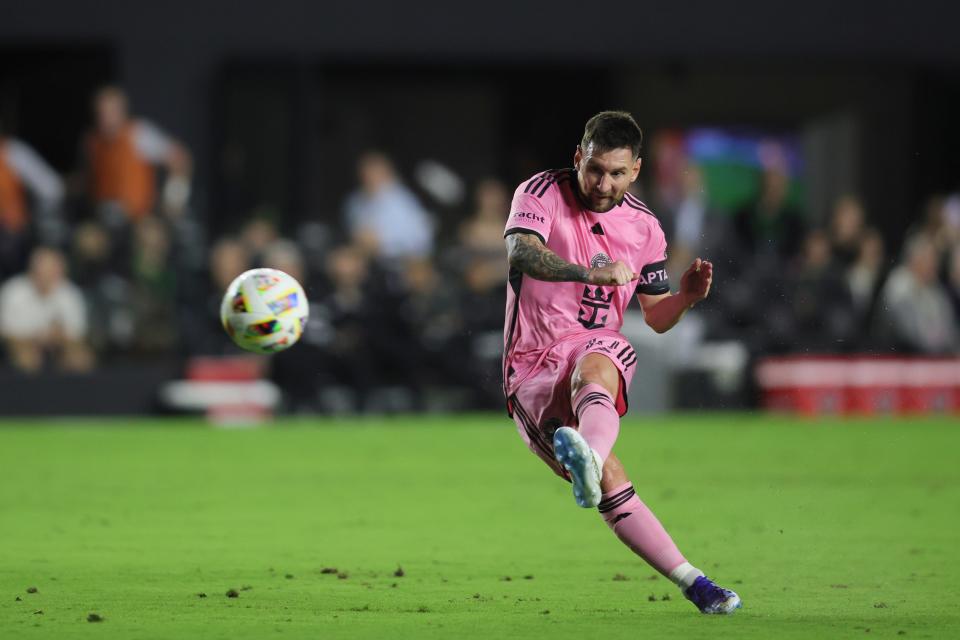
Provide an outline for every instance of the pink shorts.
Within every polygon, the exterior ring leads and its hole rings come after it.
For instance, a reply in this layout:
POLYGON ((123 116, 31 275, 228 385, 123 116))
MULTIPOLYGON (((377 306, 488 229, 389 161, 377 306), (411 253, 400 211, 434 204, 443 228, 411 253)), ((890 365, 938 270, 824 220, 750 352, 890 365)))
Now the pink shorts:
POLYGON ((519 432, 530 450, 537 455, 561 477, 569 479, 566 470, 555 460, 553 448, 553 434, 559 426, 578 427, 578 418, 573 412, 570 381, 574 370, 581 359, 591 352, 605 354, 619 370, 621 378, 619 390, 615 402, 618 413, 622 417, 627 411, 626 393, 636 368, 637 357, 629 341, 620 334, 612 331, 598 331, 562 341, 553 346, 507 399, 508 411, 515 421, 519 432))

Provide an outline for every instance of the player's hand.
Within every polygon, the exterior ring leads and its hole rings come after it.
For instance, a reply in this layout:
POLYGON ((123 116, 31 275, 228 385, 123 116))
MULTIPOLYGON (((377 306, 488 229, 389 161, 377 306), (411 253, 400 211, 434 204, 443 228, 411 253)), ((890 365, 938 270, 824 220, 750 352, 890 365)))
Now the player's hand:
POLYGON ((711 288, 713 273, 713 266, 711 262, 698 257, 694 261, 682 276, 680 286, 680 294, 686 297, 688 305, 693 305, 707 297, 711 288))
POLYGON ((635 273, 625 264, 621 261, 616 261, 605 266, 592 268, 588 271, 587 278, 587 283, 594 285, 608 285, 623 286, 639 278, 639 274, 635 273))

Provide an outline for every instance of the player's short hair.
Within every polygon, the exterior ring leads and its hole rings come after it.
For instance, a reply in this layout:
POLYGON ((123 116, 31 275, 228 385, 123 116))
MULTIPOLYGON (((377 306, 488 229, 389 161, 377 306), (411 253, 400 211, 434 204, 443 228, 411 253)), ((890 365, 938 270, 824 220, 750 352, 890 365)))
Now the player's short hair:
POLYGON ((630 148, 634 158, 638 157, 642 143, 642 131, 630 113, 623 111, 603 111, 590 118, 586 124, 580 146, 585 151, 592 143, 595 151, 608 151, 621 148, 630 148))

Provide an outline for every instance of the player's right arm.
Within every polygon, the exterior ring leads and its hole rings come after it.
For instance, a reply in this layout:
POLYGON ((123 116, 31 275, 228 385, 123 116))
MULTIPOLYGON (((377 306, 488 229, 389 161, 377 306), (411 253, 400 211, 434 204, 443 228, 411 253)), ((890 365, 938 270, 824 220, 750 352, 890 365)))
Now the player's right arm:
POLYGON ((622 262, 618 261, 604 267, 590 268, 568 262, 546 247, 535 233, 515 231, 506 236, 506 242, 510 266, 535 279, 552 282, 580 282, 595 285, 626 285, 639 277, 622 262))
POLYGON ((620 261, 600 268, 594 268, 569 262, 546 247, 557 214, 562 205, 559 201, 558 190, 553 184, 556 180, 556 174, 552 172, 541 172, 525 183, 519 185, 514 194, 504 234, 510 266, 533 279, 551 282, 579 282, 596 285, 624 285, 640 277, 620 261))

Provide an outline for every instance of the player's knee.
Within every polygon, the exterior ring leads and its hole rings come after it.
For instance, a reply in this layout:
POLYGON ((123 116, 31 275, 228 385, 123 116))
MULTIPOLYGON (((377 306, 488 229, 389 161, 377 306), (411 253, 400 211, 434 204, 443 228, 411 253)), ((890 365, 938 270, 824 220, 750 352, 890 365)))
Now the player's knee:
POLYGON ((629 481, 624 468, 620 461, 615 455, 611 454, 604 462, 602 473, 602 487, 604 491, 608 491, 618 487, 629 481))
POLYGON ((591 354, 580 361, 574 372, 571 382, 571 389, 574 396, 584 387, 590 384, 597 384, 603 387, 612 395, 616 395, 619 385, 619 371, 610 360, 602 356, 591 354))

